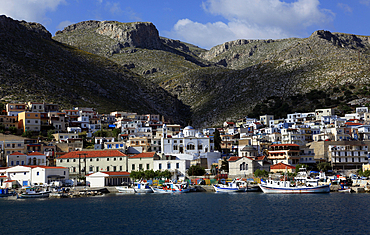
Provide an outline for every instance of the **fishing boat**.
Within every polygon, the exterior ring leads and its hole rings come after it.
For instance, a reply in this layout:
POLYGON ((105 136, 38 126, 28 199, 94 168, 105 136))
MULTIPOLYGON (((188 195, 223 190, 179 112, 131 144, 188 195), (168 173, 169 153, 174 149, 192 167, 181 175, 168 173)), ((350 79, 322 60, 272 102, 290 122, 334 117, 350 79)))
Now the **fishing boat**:
POLYGON ((153 191, 151 187, 150 188, 149 183, 141 180, 142 181, 134 182, 133 184, 133 188, 136 193, 153 193, 153 191))
POLYGON ((247 182, 244 181, 239 179, 234 179, 233 181, 229 182, 226 184, 217 184, 213 185, 215 191, 218 192, 244 192, 248 191, 248 187, 247 182))
POLYGON ((44 191, 37 188, 27 188, 25 192, 18 194, 17 193, 17 198, 23 199, 24 198, 44 198, 49 197, 50 191, 44 191))
POLYGON ((134 194, 135 193, 135 189, 129 186, 125 185, 126 186, 119 186, 115 187, 118 191, 120 193, 134 194))
POLYGON ((286 176, 276 180, 269 179, 265 182, 264 180, 259 186, 264 193, 271 194, 275 193, 276 194, 292 194, 315 193, 330 193, 330 184, 323 185, 319 185, 319 179, 314 179, 308 176, 305 168, 300 168, 294 182, 289 181, 286 176))
POLYGON ((162 184, 164 185, 157 187, 151 187, 154 193, 186 193, 190 192, 190 190, 189 186, 186 182, 180 183, 173 183, 171 180, 170 182, 166 182, 162 184))
POLYGON ((351 188, 345 188, 341 189, 338 189, 338 192, 345 193, 351 193, 351 188))

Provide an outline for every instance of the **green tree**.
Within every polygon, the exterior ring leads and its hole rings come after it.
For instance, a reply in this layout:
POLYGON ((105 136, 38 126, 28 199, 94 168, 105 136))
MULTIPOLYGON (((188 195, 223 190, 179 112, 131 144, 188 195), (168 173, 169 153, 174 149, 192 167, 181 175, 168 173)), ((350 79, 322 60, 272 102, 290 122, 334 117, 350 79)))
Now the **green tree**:
POLYGON ((201 176, 205 174, 205 169, 202 167, 198 165, 192 165, 188 170, 188 175, 191 176, 201 176))
POLYGON ((116 128, 112 130, 112 136, 115 138, 119 137, 118 136, 121 132, 121 130, 117 128, 116 128))
POLYGON ((130 178, 135 179, 141 179, 145 178, 145 174, 144 171, 132 171, 130 174, 130 178))
POLYGON ((171 172, 168 170, 164 170, 166 171, 161 171, 161 172, 160 176, 167 179, 170 179, 172 176, 171 172))
POLYGON ((220 170, 224 170, 225 172, 229 172, 229 163, 228 165, 229 162, 225 159, 227 158, 224 158, 221 164, 220 170))
POLYGON ((296 165, 296 167, 295 172, 298 173, 300 168, 306 168, 307 170, 308 166, 305 164, 300 164, 296 165))
POLYGON ((321 171, 326 172, 331 169, 332 169, 332 167, 330 163, 326 162, 321 162, 317 164, 317 168, 321 171))
POLYGON ((94 134, 95 137, 107 137, 107 132, 105 131, 96 131, 94 134))
POLYGON ((151 179, 155 178, 156 175, 154 171, 152 170, 146 170, 145 172, 144 170, 145 179, 151 179))
POLYGON ((22 133, 22 137, 30 138, 34 135, 33 134, 31 131, 27 130, 26 131, 22 133))
POLYGON ((269 172, 265 171, 267 170, 262 170, 258 169, 254 172, 254 176, 257 177, 267 177, 269 176, 269 172))
POLYGON ((49 141, 53 140, 54 138, 53 134, 54 134, 55 131, 53 130, 49 130, 47 133, 47 137, 49 141))
POLYGON ((215 150, 217 150, 217 151, 221 152, 221 142, 222 140, 219 132, 216 128, 214 135, 214 142, 215 150))

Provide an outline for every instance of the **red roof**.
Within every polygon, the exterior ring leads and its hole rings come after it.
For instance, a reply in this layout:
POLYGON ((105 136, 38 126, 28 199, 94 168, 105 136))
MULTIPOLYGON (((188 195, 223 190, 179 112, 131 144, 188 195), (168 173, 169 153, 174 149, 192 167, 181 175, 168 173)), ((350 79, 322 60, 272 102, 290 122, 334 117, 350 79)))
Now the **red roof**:
POLYGON ((271 147, 280 146, 295 146, 299 147, 299 145, 295 144, 275 144, 271 145, 271 147))
POLYGON ((127 156, 127 155, 117 150, 98 150, 94 151, 73 151, 58 157, 58 159, 62 159, 79 158, 79 157, 84 158, 85 156, 85 155, 82 154, 86 154, 86 157, 87 158, 106 157, 118 157, 127 156))
POLYGON ((265 159, 265 156, 258 156, 258 158, 257 156, 255 160, 260 161, 265 159))
POLYGON ((225 122, 229 125, 234 125, 236 123, 232 122, 225 122))
POLYGON ((37 156, 41 155, 45 155, 44 154, 37 152, 32 152, 27 155, 29 156, 31 156, 36 155, 34 156, 38 155, 37 156))
POLYGON ((278 163, 274 165, 270 166, 270 169, 296 169, 296 167, 286 164, 279 162, 281 163, 278 163))
POLYGON ((156 153, 157 152, 148 152, 146 153, 142 153, 132 156, 129 157, 130 159, 135 158, 153 158, 156 153))
POLYGON ((27 155, 19 152, 15 152, 9 155, 27 155))
MULTIPOLYGON (((131 174, 128 172, 100 172, 103 173, 108 174, 110 176, 128 176, 131 174)), ((92 175, 99 172, 95 172, 95 173, 85 175, 88 176, 92 175)))
POLYGON ((107 174, 111 176, 120 176, 121 175, 128 176, 131 174, 128 172, 101 172, 107 174))
POLYGON ((361 123, 357 123, 349 122, 344 123, 349 126, 353 126, 364 125, 361 123))
POLYGON ((236 161, 240 159, 242 157, 231 157, 227 160, 230 162, 231 161, 236 161))

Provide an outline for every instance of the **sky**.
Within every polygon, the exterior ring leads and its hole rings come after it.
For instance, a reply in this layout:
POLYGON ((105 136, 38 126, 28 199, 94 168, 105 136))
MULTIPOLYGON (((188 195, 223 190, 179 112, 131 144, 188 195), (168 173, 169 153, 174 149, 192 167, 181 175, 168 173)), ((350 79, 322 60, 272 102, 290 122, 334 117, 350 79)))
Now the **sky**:
POLYGON ((56 31, 60 30, 69 25, 88 20, 112 20, 122 22, 151 22, 155 25, 161 36, 186 42, 207 49, 225 42, 240 39, 277 39, 293 37, 309 37, 314 31, 322 29, 337 32, 370 36, 370 28, 368 24, 370 9, 370 0, 185 0, 133 0, 129 1, 125 0, 0 0, 0 15, 5 15, 14 19, 42 23, 54 36, 56 31))

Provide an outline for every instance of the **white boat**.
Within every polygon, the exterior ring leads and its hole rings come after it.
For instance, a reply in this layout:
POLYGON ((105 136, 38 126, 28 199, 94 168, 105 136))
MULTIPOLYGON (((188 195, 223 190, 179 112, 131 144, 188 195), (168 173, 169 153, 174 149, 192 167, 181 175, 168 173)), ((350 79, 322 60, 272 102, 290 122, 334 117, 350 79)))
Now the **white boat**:
POLYGON ((44 198, 49 197, 50 191, 37 191, 40 189, 34 188, 28 188, 27 187, 26 192, 18 194, 17 193, 17 198, 22 198, 20 199, 27 198, 44 198))
POLYGON ((291 194, 314 193, 330 193, 330 184, 324 185, 319 185, 319 180, 311 178, 308 176, 305 168, 301 168, 297 176, 294 183, 287 180, 285 176, 279 180, 275 180, 269 179, 265 182, 258 185, 264 193, 273 194, 273 193, 282 194, 291 194))
POLYGON ((135 193, 135 189, 129 186, 117 186, 116 189, 117 189, 119 193, 124 193, 133 194, 135 193))
POLYGON ((351 188, 347 187, 343 187, 343 188, 338 189, 338 192, 347 193, 351 193, 351 188))
POLYGON ((137 181, 139 182, 134 182, 133 185, 133 189, 134 189, 136 193, 153 193, 153 191, 151 187, 150 187, 148 182, 142 181, 137 181))
POLYGON ((188 184, 184 182, 182 183, 174 183, 171 181, 169 182, 163 183, 163 185, 159 187, 151 187, 154 193, 186 193, 190 192, 190 189, 188 184))
POLYGON ((228 184, 217 184, 213 185, 215 191, 218 192, 244 192, 248 191, 248 187, 247 182, 237 179, 235 179, 231 182, 226 183, 228 184))

